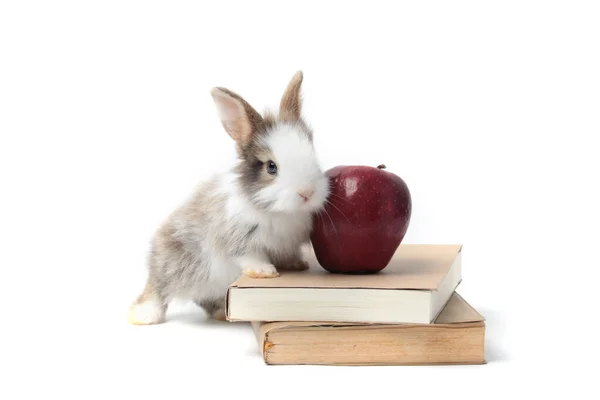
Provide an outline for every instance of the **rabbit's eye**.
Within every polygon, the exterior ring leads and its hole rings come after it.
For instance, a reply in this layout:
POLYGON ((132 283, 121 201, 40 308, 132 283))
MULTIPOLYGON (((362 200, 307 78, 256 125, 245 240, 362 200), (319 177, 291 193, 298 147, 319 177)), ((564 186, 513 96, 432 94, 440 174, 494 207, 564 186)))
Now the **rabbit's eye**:
POLYGON ((270 174, 276 174, 277 172, 277 167, 275 163, 271 160, 270 159, 267 163, 267 172, 270 174))

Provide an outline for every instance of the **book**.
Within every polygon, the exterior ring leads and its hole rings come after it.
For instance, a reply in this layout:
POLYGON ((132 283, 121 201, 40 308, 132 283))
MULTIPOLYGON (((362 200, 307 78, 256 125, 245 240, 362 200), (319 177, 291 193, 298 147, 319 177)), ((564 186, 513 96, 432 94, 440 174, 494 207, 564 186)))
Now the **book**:
POLYGON ((309 269, 302 271, 291 271, 279 270, 281 276, 265 279, 254 279, 244 275, 228 287, 226 295, 226 318, 230 321, 324 321, 397 324, 404 323, 429 324, 436 318, 461 281, 462 245, 401 244, 385 269, 375 274, 359 275, 329 273, 319 265, 313 249, 309 246, 304 249, 304 256, 309 265, 309 269))
POLYGON ((307 322, 251 322, 263 360, 268 365, 430 365, 486 364, 485 355, 485 318, 466 302, 458 293, 454 293, 433 324, 401 324, 397 325, 307 322))

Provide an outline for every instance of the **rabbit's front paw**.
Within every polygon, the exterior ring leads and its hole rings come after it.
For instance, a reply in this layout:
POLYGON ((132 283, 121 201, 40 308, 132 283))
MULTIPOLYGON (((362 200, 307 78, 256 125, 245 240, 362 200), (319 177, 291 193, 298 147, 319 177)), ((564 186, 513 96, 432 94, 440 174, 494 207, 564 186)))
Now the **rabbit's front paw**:
POLYGON ((277 268, 282 269, 296 271, 300 271, 309 269, 309 263, 306 261, 299 259, 298 259, 285 263, 283 263, 277 268))
POLYGON ((242 270, 243 274, 248 276, 252 278, 274 278, 279 276, 277 270, 274 265, 270 264, 248 264, 242 270))

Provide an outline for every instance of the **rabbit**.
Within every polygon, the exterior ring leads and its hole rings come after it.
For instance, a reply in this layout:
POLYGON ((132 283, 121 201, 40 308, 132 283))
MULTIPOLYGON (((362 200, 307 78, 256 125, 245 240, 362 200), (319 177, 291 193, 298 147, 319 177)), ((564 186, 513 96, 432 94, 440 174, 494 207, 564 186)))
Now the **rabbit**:
POLYGON ((130 323, 138 326, 163 323, 169 303, 174 299, 192 301, 204 309, 210 318, 226 321, 225 298, 228 286, 243 274, 256 279, 265 279, 279 276, 279 270, 287 269, 306 270, 308 266, 301 253, 302 246, 310 242, 313 215, 321 210, 326 202, 330 190, 328 181, 317 160, 313 142, 313 132, 301 115, 302 103, 300 90, 303 79, 302 70, 294 74, 281 98, 278 115, 266 111, 263 117, 237 94, 225 88, 215 87, 210 91, 222 126, 235 143, 238 160, 227 172, 213 175, 210 179, 198 185, 194 193, 162 223, 152 238, 147 261, 148 276, 143 290, 129 307, 127 316, 130 323))

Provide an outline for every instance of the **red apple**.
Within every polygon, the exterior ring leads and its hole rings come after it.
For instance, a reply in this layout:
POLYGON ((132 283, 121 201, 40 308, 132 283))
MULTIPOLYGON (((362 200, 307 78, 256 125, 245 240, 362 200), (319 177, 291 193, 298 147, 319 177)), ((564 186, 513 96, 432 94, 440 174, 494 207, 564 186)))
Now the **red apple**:
POLYGON ((363 274, 379 272, 387 266, 405 236, 410 221, 412 204, 410 192, 404 181, 398 176, 386 170, 383 164, 376 168, 367 166, 337 166, 325 172, 330 181, 331 192, 324 210, 315 215, 311 240, 319 264, 326 270, 333 273, 346 273, 363 274))

